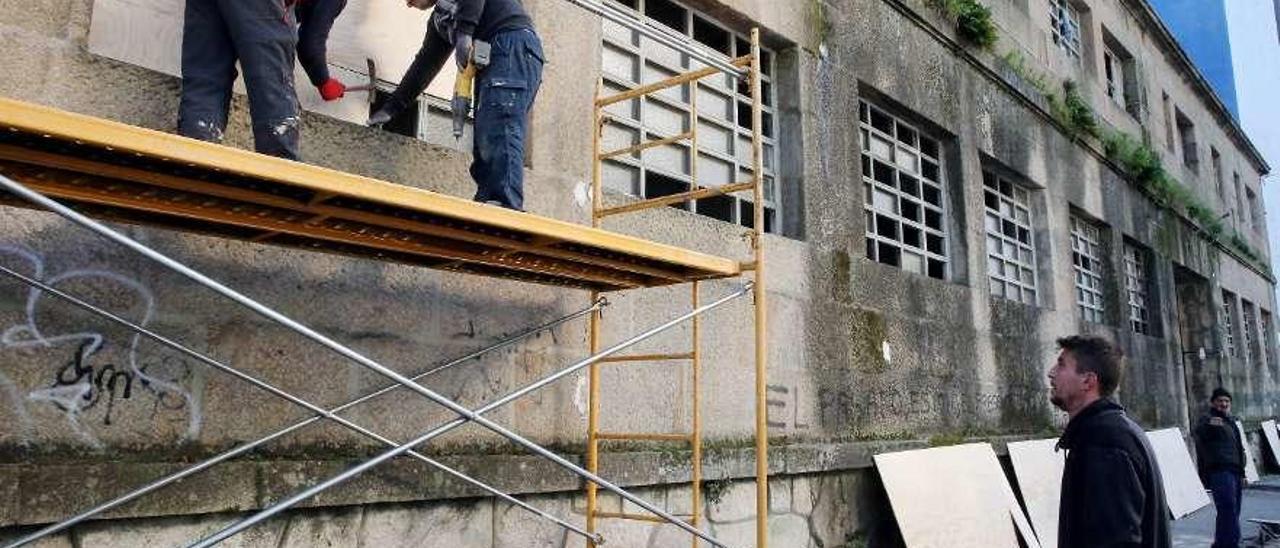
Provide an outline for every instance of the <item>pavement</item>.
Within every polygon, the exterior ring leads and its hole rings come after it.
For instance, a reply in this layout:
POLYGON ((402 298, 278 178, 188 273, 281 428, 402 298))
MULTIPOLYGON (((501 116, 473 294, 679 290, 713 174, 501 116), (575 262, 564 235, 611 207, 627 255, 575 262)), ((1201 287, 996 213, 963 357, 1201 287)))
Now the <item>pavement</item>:
MULTIPOLYGON (((1241 520, 1241 526, 1243 545, 1248 547, 1257 546, 1258 525, 1246 521, 1250 518, 1280 520, 1280 475, 1270 475, 1255 483, 1246 487, 1243 493, 1241 520)), ((1214 506, 1211 504, 1172 523, 1171 529, 1174 547, 1199 548, 1211 546, 1213 539, 1216 517, 1214 506)), ((1269 548, 1280 548, 1280 541, 1271 541, 1265 545, 1269 548)))

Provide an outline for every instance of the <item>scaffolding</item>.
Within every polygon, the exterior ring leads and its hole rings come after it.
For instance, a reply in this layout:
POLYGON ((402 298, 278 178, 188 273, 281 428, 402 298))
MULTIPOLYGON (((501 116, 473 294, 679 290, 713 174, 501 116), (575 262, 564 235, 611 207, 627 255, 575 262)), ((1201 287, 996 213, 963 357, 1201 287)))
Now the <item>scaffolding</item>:
MULTIPOLYGON (((740 270, 754 273, 753 285, 755 361, 755 414, 757 506, 757 547, 766 547, 767 541, 768 481, 766 403, 766 314, 763 240, 764 228, 762 100, 759 29, 753 29, 750 36, 751 54, 731 60, 727 66, 714 65, 696 69, 613 95, 601 96, 598 85, 593 120, 592 226, 600 229, 608 217, 687 203, 691 201, 749 191, 753 193, 753 221, 748 239, 752 260, 741 264, 740 270), (750 88, 751 110, 752 175, 749 181, 719 181, 700 187, 697 164, 699 114, 697 104, 700 80, 722 73, 747 80, 750 88), (603 198, 603 163, 612 158, 636 155, 648 149, 682 143, 687 143, 691 153, 689 190, 606 208, 603 198), (682 133, 642 142, 614 150, 603 150, 603 131, 610 117, 606 110, 611 105, 639 99, 666 90, 688 86, 688 109, 682 133)), ((596 474, 600 467, 600 446, 604 441, 652 441, 688 443, 691 450, 690 476, 692 497, 689 523, 697 528, 701 514, 702 452, 701 388, 702 360, 700 347, 701 319, 696 317, 691 320, 690 348, 688 352, 615 356, 590 365, 587 455, 587 469, 596 474), (687 362, 690 368, 691 390, 691 423, 688 432, 609 432, 600 429, 601 393, 601 365, 607 363, 640 363, 661 361, 687 362)), ((588 483, 586 487, 586 531, 595 534, 600 519, 617 519, 656 522, 664 521, 654 515, 600 510, 597 485, 588 483)), ((594 354, 600 345, 603 316, 600 310, 590 312, 589 350, 594 354)), ((695 280, 690 282, 690 309, 698 309, 700 301, 700 283, 695 280)), ((593 290, 591 300, 599 300, 601 293, 593 290)), ((697 548, 700 538, 693 536, 692 545, 697 548)), ((586 546, 593 547, 597 544, 588 537, 586 546)))
POLYGON ((569 0, 683 52, 706 67, 594 101, 592 203, 592 227, 495 208, 426 191, 8 99, 0 99, 0 203, 47 210, 161 265, 391 381, 387 386, 328 410, 70 293, 1 265, 0 274, 79 308, 307 410, 311 416, 154 481, 13 541, 9 546, 29 544, 321 421, 331 421, 389 448, 337 475, 274 503, 191 545, 211 546, 391 459, 405 455, 439 468, 448 475, 551 522, 597 547, 606 541, 596 530, 600 519, 620 518, 671 524, 691 534, 693 545, 726 546, 700 528, 702 466, 701 315, 748 294, 754 297, 756 482, 757 486, 756 547, 767 546, 766 307, 764 285, 764 219, 760 31, 751 32, 751 55, 726 60, 685 38, 645 23, 607 3, 569 0), (590 291, 589 306, 409 377, 106 226, 92 217, 251 241, 590 291), (720 72, 749 80, 752 105, 752 178, 747 181, 700 186, 693 161, 693 183, 687 192, 605 208, 603 199, 602 162, 683 140, 696 152, 698 141, 697 87, 699 80, 720 72), (576 526, 418 452, 417 447, 472 422, 498 434, 584 479, 588 506, 585 526, 576 526), (471 410, 421 384, 425 378, 584 316, 589 318, 589 356, 471 410), (602 230, 605 218, 721 195, 752 191, 755 219, 749 234, 750 261, 736 261, 602 230), (686 361, 690 366, 692 423, 686 433, 601 432, 601 364, 658 361, 686 361), (582 467, 487 419, 484 414, 585 369, 590 383, 586 464, 582 467), (599 476, 601 442, 627 439, 687 442, 691 449, 692 512, 678 517, 599 476), (601 150, 606 106, 686 84, 693 88, 685 133, 612 151, 601 150), (602 316, 607 292, 689 284, 690 311, 602 349, 602 316), (456 413, 457 417, 410 440, 393 440, 341 416, 344 411, 395 390, 409 390, 456 413), (685 322, 691 322, 691 347, 687 352, 668 354, 623 354, 625 350, 685 322), (703 305, 700 281, 736 278, 750 272, 754 279, 703 305), (606 513, 598 509, 600 488, 634 504, 648 514, 606 513))

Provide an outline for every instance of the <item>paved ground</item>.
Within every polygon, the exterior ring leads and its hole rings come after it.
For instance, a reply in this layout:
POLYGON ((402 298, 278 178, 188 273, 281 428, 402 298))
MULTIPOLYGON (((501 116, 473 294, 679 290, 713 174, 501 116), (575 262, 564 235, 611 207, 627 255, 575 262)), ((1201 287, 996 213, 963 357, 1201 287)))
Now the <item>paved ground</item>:
MULTIPOLYGON (((1266 477, 1261 481, 1246 488, 1243 495, 1242 521, 1242 534, 1245 546, 1256 546, 1257 525, 1245 521, 1249 518, 1262 518, 1280 521, 1280 476, 1271 475, 1266 477)), ((1173 546, 1178 547, 1208 547, 1212 543, 1214 531, 1215 512, 1213 506, 1209 505, 1177 521, 1172 523, 1173 546)), ((1272 541, 1266 547, 1280 547, 1280 542, 1272 541)))

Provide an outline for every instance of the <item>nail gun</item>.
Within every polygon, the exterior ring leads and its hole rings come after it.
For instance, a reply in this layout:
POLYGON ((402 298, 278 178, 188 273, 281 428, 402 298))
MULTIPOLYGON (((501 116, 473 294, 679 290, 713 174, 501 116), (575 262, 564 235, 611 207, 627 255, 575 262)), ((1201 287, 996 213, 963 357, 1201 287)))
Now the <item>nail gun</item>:
POLYGON ((470 58, 466 68, 458 74, 455 83, 453 97, 451 101, 452 119, 453 124, 452 129, 455 140, 461 139, 466 120, 471 110, 474 94, 474 83, 477 73, 490 63, 491 43, 479 40, 474 40, 470 58))

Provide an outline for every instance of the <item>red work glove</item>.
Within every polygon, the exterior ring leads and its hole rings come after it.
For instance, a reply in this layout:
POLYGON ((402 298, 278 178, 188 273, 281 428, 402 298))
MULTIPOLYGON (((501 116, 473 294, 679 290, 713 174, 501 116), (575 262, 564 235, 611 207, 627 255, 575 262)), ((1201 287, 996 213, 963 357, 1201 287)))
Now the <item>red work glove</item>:
POLYGON ((331 78, 318 86, 318 90, 322 98, 326 101, 334 101, 344 96, 346 87, 342 82, 334 78, 331 78))

